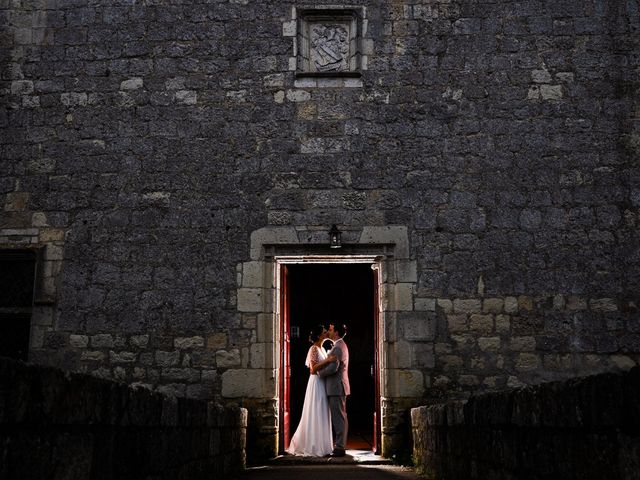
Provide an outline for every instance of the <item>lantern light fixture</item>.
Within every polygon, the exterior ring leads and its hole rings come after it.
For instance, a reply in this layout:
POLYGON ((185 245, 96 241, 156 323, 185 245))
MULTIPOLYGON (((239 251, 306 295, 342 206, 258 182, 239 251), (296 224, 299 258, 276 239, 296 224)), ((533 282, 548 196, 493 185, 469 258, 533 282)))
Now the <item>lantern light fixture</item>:
POLYGON ((329 231, 330 244, 330 248, 341 248, 342 244, 341 243, 341 236, 342 232, 339 230, 335 224, 334 223, 329 231))

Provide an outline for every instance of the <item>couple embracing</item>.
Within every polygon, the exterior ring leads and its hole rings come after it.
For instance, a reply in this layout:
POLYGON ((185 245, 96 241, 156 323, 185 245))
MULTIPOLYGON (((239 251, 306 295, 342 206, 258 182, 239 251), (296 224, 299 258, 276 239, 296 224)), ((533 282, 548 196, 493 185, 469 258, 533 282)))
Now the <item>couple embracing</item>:
POLYGON ((348 425, 346 406, 346 398, 350 393, 348 374, 349 352, 346 344, 343 339, 346 334, 346 326, 330 324, 328 331, 321 324, 314 328, 310 335, 311 346, 305 363, 311 373, 307 386, 300 423, 286 451, 293 455, 343 457, 345 453, 348 425), (328 339, 334 342, 328 354, 323 347, 323 342, 328 339))

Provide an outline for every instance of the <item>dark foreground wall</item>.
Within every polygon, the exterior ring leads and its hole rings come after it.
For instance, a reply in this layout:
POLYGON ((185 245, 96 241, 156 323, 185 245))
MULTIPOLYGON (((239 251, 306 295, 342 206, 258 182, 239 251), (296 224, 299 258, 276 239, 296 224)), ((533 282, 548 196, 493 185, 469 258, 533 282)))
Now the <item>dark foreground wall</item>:
POLYGON ((431 479, 565 479, 640 479, 640 369, 636 367, 624 374, 605 374, 474 397, 465 402, 416 408, 411 411, 414 443, 414 458, 419 468, 431 479))
POLYGON ((178 399, 112 382, 76 374, 66 374, 58 370, 33 366, 0 358, 0 479, 145 479, 149 480, 223 478, 244 467, 247 412, 243 409, 228 409, 198 400, 178 399))

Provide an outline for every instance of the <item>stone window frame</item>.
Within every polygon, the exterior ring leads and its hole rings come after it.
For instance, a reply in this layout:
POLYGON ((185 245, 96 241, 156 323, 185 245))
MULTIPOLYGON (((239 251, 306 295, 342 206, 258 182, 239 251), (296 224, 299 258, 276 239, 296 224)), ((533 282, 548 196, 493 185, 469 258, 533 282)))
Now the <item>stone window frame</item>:
POLYGON ((29 350, 28 356, 30 360, 34 351, 43 348, 45 334, 54 329, 54 320, 56 307, 58 284, 63 262, 64 240, 63 236, 54 240, 46 237, 51 237, 51 229, 33 227, 29 228, 6 228, 0 229, 0 250, 29 250, 35 252, 35 272, 34 297, 31 315, 29 350))

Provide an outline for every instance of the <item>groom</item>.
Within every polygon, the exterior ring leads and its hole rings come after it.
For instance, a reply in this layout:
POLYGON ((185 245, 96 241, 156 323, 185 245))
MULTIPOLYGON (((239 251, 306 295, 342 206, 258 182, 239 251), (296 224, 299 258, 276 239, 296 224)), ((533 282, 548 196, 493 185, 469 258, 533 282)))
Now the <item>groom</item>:
POLYGON ((347 437, 348 425, 348 421, 346 409, 346 398, 350 393, 350 388, 348 375, 349 353, 347 346, 343 339, 347 332, 346 326, 341 324, 335 325, 331 324, 328 331, 328 338, 334 341, 334 345, 329 354, 336 357, 337 361, 332 362, 322 369, 318 371, 318 375, 325 378, 325 386, 330 408, 332 425, 335 436, 334 450, 331 456, 336 457, 340 457, 345 456, 345 449, 347 437))

